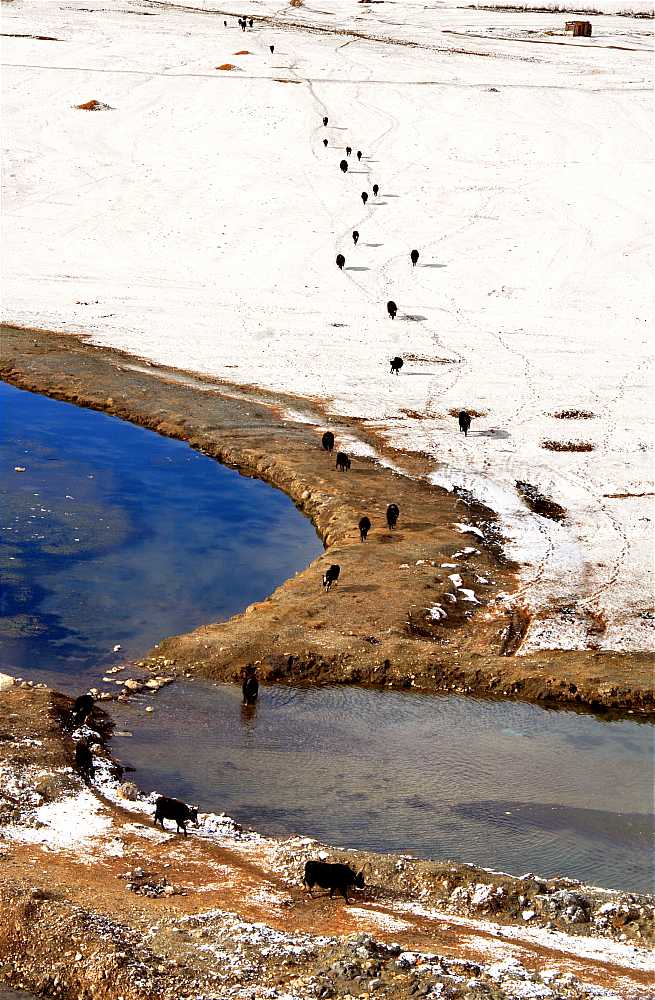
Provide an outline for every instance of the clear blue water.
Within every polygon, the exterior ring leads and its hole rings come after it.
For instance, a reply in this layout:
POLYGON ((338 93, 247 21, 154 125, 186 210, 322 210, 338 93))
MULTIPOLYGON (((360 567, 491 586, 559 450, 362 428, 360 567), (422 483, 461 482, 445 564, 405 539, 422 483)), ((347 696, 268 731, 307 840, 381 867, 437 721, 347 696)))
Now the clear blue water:
POLYGON ((245 478, 185 445, 106 415, 29 393, 0 383, 0 667, 32 677, 53 671, 76 683, 101 680, 102 668, 119 659, 139 657, 166 636, 185 632, 205 622, 223 620, 266 595, 323 551, 315 529, 284 494, 257 480, 245 478))
MULTIPOLYGON (((653 727, 628 721, 615 722, 518 703, 351 688, 263 688, 255 711, 243 711, 237 685, 175 684, 153 698, 137 697, 130 705, 109 704, 119 730, 134 736, 114 738, 114 748, 142 787, 198 802, 203 810, 225 811, 267 833, 303 833, 334 844, 464 861, 518 873, 561 874, 612 887, 652 890, 653 727)), ((185 446, 112 418, 0 385, 1 427, 0 667, 76 693, 99 680, 110 662, 141 655, 162 638, 228 616, 265 595, 322 550, 313 528, 284 495, 257 481, 245 479, 185 446)))

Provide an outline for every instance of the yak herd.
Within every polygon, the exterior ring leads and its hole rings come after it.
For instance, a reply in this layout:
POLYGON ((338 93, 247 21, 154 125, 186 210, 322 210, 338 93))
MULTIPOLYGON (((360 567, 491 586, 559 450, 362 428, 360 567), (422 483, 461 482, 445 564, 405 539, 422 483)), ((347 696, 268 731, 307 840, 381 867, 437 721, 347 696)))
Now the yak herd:
MULTIPOLYGON (((364 871, 355 872, 348 865, 311 860, 305 864, 303 881, 311 896, 315 885, 328 891, 331 898, 337 892, 349 903, 348 892, 351 888, 364 889, 364 871)), ((177 833, 182 832, 187 837, 187 822, 199 827, 198 806, 189 806, 180 800, 160 795, 155 802, 154 822, 164 828, 164 818, 175 822, 177 833)), ((77 739, 75 750, 75 767, 86 784, 95 776, 93 754, 86 736, 77 739)), ((76 698, 67 723, 70 730, 78 730, 84 726, 94 707, 94 698, 86 694, 76 698)), ((244 706, 253 706, 257 701, 259 685, 255 667, 250 665, 246 667, 242 688, 244 706)), ((332 564, 323 572, 323 586, 327 594, 338 581, 341 570, 339 564, 332 564)), ((395 529, 400 515, 399 505, 392 502, 386 508, 386 521, 389 529, 395 529)), ((342 451, 336 451, 336 470, 346 473, 351 469, 351 459, 342 451)), ((358 523, 360 542, 365 542, 372 527, 371 519, 363 514, 358 523)), ((335 434, 328 430, 323 433, 321 440, 322 449, 331 455, 335 446, 335 434)), ((458 415, 459 429, 467 436, 471 423, 471 415, 463 409, 458 415)), ((398 375, 405 361, 397 356, 390 360, 390 373, 398 375)), ((348 160, 354 149, 346 145, 346 158, 340 161, 340 169, 345 175, 348 171, 348 160)), ((253 27, 253 18, 238 18, 239 27, 244 31, 253 27)), ((393 321, 397 314, 397 304, 391 299, 387 304, 388 315, 393 321)), ((342 271, 346 261, 343 252, 336 255, 336 266, 342 271)), ((411 266, 416 267, 420 254, 414 248, 410 253, 411 266)), ((360 235, 356 229, 352 233, 353 245, 357 245, 360 235)), ((378 198, 379 186, 376 182, 372 187, 373 197, 378 198)), ((360 195, 365 206, 370 195, 364 190, 360 195)), ((362 159, 362 150, 356 150, 357 161, 362 159)), ((328 127, 328 116, 323 116, 323 126, 328 127)), ((326 149, 330 142, 324 137, 323 145, 326 149)), ((274 45, 269 45, 270 53, 274 53, 274 45)))

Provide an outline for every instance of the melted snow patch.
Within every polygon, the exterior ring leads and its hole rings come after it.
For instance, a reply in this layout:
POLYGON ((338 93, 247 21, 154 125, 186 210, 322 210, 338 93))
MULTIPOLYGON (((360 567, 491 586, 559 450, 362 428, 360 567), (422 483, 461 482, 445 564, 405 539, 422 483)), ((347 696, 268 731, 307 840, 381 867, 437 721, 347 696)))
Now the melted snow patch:
POLYGON ((35 827, 6 826, 4 834, 7 838, 18 842, 37 844, 52 850, 75 848, 86 846, 99 837, 107 834, 112 825, 112 820, 98 801, 87 789, 83 789, 76 795, 38 806, 29 817, 39 824, 35 827))

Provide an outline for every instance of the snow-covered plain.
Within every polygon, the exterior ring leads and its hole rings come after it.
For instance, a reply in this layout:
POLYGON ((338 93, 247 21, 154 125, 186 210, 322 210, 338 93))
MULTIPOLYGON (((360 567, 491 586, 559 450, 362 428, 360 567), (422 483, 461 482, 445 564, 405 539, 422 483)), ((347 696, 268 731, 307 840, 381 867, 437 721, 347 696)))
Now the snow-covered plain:
MULTIPOLYGON (((652 21, 610 15, 593 17, 593 39, 563 37, 564 14, 474 10, 454 6, 324 0, 320 9, 264 0, 221 11, 218 3, 200 0, 186 6, 149 0, 108 0, 90 9, 87 0, 12 0, 2 10, 4 107, 3 318, 10 322, 91 335, 91 340, 180 368, 318 399, 330 412, 362 417, 393 446, 426 453, 434 459, 434 482, 466 487, 502 515, 513 556, 524 565, 521 598, 536 612, 526 645, 645 649, 652 645, 652 377, 648 340, 652 330, 652 21), (514 481, 525 480, 568 510, 560 525, 528 511, 514 481), (449 412, 463 406, 482 412, 465 439, 449 412), (542 448, 544 440, 589 442, 593 452, 558 452, 542 448), (390 377, 387 360, 397 353, 406 359, 400 377, 390 377), (243 13, 262 19, 244 35, 234 17, 243 13), (87 113, 74 107, 95 98, 113 110, 87 113), (589 410, 591 419, 555 419, 559 410, 589 410), (346 145, 354 147, 346 176, 338 168, 346 145), (395 322, 386 317, 390 297, 399 304, 395 322), (334 264, 339 250, 347 257, 343 273, 334 264), (414 246, 422 254, 415 269, 408 258, 414 246)), ((601 9, 619 13, 621 3, 602 0, 601 9)), ((645 12, 652 6, 640 0, 628 8, 645 12)))

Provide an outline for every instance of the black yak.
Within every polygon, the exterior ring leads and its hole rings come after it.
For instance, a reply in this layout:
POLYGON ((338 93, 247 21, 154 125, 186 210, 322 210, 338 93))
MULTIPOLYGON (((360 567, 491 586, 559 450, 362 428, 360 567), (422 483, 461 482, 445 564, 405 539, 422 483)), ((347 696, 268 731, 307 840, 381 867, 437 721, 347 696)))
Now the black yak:
POLYGON ((328 119, 327 117, 323 117, 323 125, 325 128, 328 124, 328 119))
POLYGON ((336 469, 343 472, 350 470, 351 466, 351 461, 347 455, 342 452, 338 452, 336 458, 336 469))
POLYGON ((366 192, 362 192, 361 197, 364 204, 364 206, 367 202, 368 198, 368 193, 366 192))
POLYGON ((356 154, 357 156, 358 161, 361 161, 362 155, 362 153, 359 149, 356 154))
POLYGON ((412 264, 412 266, 416 266, 417 263, 419 258, 419 254, 418 250, 415 249, 411 251, 410 256, 412 264))
POLYGON ((364 869, 356 873, 348 865, 337 863, 330 863, 309 860, 305 865, 303 882, 308 888, 311 896, 314 885, 317 885, 324 889, 329 889, 329 894, 332 899, 335 891, 339 892, 348 904, 348 890, 352 887, 363 889, 365 884, 364 877, 364 869))
POLYGON ((245 677, 242 685, 243 705, 254 705, 258 697, 259 684, 256 672, 256 668, 252 664, 245 667, 245 677))
POLYGON ((373 191, 374 196, 378 197, 377 196, 379 191, 379 186, 376 182, 376 184, 374 184, 372 189, 373 191))
POLYGON ((323 585, 326 592, 330 590, 332 585, 337 583, 340 573, 340 566, 336 564, 331 564, 323 575, 323 585))
POLYGON ((466 437, 471 424, 471 416, 467 411, 463 410, 459 412, 458 419, 460 431, 465 433, 466 437))
POLYGON ((349 156, 350 156, 352 152, 352 148, 349 146, 347 146, 346 149, 346 155, 349 156))
POLYGON ((355 229, 352 234, 353 241, 355 245, 357 244, 359 237, 359 232, 355 229))
POLYGON ((363 542, 367 539, 367 535, 371 528, 371 524, 370 520, 367 516, 363 516, 360 520, 358 525, 360 534, 360 541, 363 542))
POLYGON ((345 258, 343 254, 339 253, 336 257, 336 263, 338 267, 340 270, 344 268, 345 262, 345 258))
POLYGON ((190 807, 177 799, 161 796, 155 801, 156 809, 154 819, 155 826, 159 820, 163 830, 164 828, 163 818, 174 820, 177 825, 176 833, 182 830, 187 837, 186 822, 193 822, 197 828, 199 826, 198 817, 198 806, 190 807))
POLYGON ((346 160, 342 159, 340 162, 340 167, 341 171, 345 173, 348 169, 348 165, 346 160))
POLYGON ((95 770, 93 762, 93 755, 85 739, 83 739, 76 744, 75 751, 75 766, 85 783, 89 783, 90 779, 95 776, 95 770))
POLYGON ((269 48, 272 55, 274 52, 274 45, 269 45, 269 48))
POLYGON ((321 441, 323 449, 331 453, 333 449, 335 440, 333 432, 329 431, 325 431, 322 437, 321 441))
POLYGON ((389 315, 391 319, 395 319, 397 312, 397 305, 393 300, 389 300, 387 304, 387 310, 389 315))
POLYGON ((89 694, 84 694, 75 699, 71 712, 69 721, 71 730, 83 725, 88 717, 91 713, 94 707, 94 698, 89 694))
POLYGON ((398 374, 404 363, 403 359, 397 356, 390 360, 390 372, 398 375, 398 374))
POLYGON ((326 149, 328 145, 328 139, 326 138, 327 139, 323 139, 323 144, 326 149))
POLYGON ((400 512, 397 504, 393 503, 388 505, 386 513, 386 518, 389 529, 395 529, 400 512))
POLYGON ((254 23, 252 18, 249 19, 249 24, 250 28, 252 28, 254 23))

